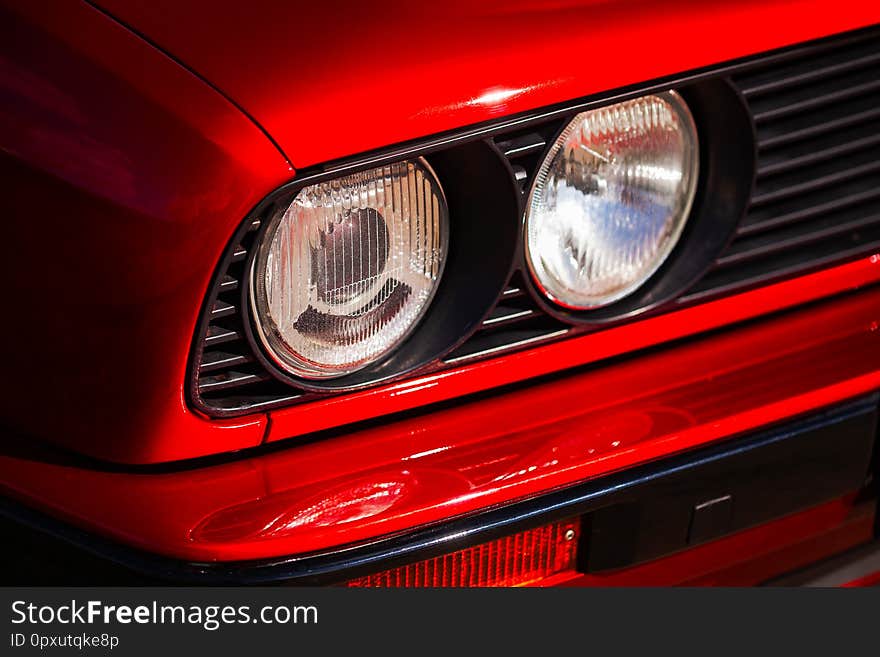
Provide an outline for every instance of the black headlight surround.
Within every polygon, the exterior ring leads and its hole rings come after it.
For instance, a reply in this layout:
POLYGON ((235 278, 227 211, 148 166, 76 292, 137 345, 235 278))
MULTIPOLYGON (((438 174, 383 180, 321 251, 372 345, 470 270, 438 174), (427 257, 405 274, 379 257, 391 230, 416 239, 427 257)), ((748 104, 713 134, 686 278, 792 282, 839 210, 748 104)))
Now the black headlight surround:
MULTIPOLYGON (((342 376, 320 380, 297 377, 281 369, 267 352, 255 329, 258 321, 251 304, 249 283, 253 275, 258 249, 251 249, 247 257, 240 301, 245 332, 254 355, 262 367, 276 379, 302 390, 321 393, 353 390, 403 376, 438 360, 470 335, 493 306, 509 277, 517 240, 516 225, 511 220, 518 210, 511 182, 496 151, 484 140, 460 144, 448 149, 422 155, 438 176, 449 208, 449 237, 446 264, 431 303, 406 340, 386 357, 358 371, 342 376), (497 248, 486 251, 482 248, 491 243, 497 248)), ((256 214, 267 219, 261 222, 253 244, 262 244, 274 217, 284 212, 298 192, 307 186, 380 165, 384 159, 366 161, 342 174, 336 170, 304 176, 280 189, 263 203, 256 214)))
MULTIPOLYGON (((746 209, 753 188, 756 157, 754 127, 741 96, 725 78, 715 78, 675 88, 688 105, 696 123, 700 158, 696 195, 678 242, 661 267, 636 291, 605 307, 580 311, 566 308, 555 303, 541 292, 529 273, 524 254, 520 259, 520 265, 527 287, 542 311, 568 324, 597 328, 643 315, 668 304, 702 277, 733 237, 746 209)), ((566 117, 545 151, 551 146, 576 112, 566 117)), ((525 199, 523 195, 521 233, 525 233, 525 199)))

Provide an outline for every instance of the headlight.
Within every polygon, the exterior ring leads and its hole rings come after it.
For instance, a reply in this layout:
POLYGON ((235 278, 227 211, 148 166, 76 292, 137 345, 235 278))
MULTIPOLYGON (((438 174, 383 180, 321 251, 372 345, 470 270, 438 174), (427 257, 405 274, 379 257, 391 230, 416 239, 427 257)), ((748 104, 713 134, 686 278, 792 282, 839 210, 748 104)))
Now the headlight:
POLYGON ((387 355, 406 338, 427 309, 439 281, 447 252, 448 211, 440 185, 425 160, 401 162, 306 187, 297 194, 288 208, 269 225, 251 273, 251 297, 259 338, 278 365, 293 375, 314 379, 350 374, 387 355))
POLYGON ((525 219, 527 261, 533 276, 543 293, 562 306, 582 310, 604 307, 635 291, 662 265, 680 237, 695 194, 698 166, 698 142, 693 118, 681 97, 672 91, 648 96, 579 114, 567 125, 541 165, 529 196, 525 219))

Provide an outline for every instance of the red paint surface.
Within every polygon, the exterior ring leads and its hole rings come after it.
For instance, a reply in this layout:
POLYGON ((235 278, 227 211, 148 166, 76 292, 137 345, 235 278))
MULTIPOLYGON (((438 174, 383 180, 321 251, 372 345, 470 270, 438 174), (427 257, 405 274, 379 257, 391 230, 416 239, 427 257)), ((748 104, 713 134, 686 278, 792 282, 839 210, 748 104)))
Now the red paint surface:
POLYGON ((263 437, 266 417, 258 415, 233 422, 208 422, 188 411, 182 392, 187 359, 200 305, 219 254, 244 215, 271 189, 293 174, 278 150, 243 114, 200 80, 83 2, 62 0, 55 2, 0 2, 0 172, 5 251, 0 266, 4 287, 4 316, 0 326, 3 368, 0 415, 2 426, 104 458, 123 461, 166 460, 256 445, 263 437))
POLYGON ((629 85, 880 22, 880 7, 875 1, 846 2, 845 7, 827 0, 553 0, 448 0, 442 3, 384 0, 380 5, 339 0, 304 2, 209 0, 132 2, 128 0, 97 0, 104 7, 212 81, 243 107, 273 135, 298 169, 412 139, 629 85))
POLYGON ((94 531, 147 550, 194 560, 233 560, 320 551, 393 533, 556 489, 757 428, 880 388, 880 289, 874 288, 711 336, 519 390, 324 440, 233 462, 181 472, 136 475, 69 466, 23 453, 0 455, 0 479, 6 494, 94 531))

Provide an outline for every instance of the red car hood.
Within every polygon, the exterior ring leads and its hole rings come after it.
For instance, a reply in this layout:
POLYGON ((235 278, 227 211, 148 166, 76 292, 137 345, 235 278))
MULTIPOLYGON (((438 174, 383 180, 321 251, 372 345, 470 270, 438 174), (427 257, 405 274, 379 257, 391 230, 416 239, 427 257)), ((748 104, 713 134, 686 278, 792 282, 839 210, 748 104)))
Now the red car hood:
POLYGON ((844 11, 834 11, 829 0, 672 0, 450 0, 440 3, 387 0, 382 2, 254 0, 150 0, 97 0, 102 8, 210 82, 262 126, 297 169, 434 133, 700 67, 805 40, 878 22, 880 13, 874 3, 853 3, 844 11), (822 12, 826 22, 798 22, 798 13, 822 12))

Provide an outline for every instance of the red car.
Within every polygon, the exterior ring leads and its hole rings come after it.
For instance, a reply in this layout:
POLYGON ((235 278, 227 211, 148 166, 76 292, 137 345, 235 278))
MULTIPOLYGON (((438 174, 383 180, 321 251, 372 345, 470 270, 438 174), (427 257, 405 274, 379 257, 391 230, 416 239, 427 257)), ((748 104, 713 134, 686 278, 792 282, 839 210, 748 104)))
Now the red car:
POLYGON ((163 0, 1 0, 0 5, 0 204, 4 229, 0 475, 4 540, 18 549, 5 578, 22 583, 285 583, 411 586, 871 583, 880 571, 875 475, 880 375, 880 4, 803 0, 661 2, 583 0, 419 3, 163 0))

